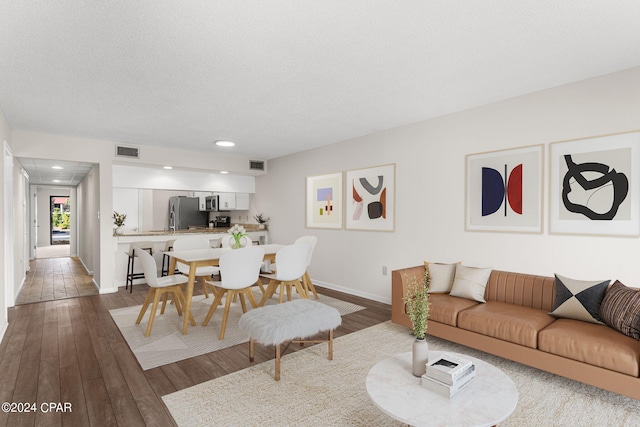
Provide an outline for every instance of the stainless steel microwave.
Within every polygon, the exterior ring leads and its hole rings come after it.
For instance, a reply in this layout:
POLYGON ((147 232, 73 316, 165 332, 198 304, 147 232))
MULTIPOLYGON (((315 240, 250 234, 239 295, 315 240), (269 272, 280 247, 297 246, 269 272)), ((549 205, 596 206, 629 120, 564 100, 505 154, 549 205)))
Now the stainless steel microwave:
POLYGON ((219 205, 219 197, 217 196, 207 196, 206 199, 206 206, 205 210, 208 211, 212 211, 216 212, 220 209, 218 209, 219 205))

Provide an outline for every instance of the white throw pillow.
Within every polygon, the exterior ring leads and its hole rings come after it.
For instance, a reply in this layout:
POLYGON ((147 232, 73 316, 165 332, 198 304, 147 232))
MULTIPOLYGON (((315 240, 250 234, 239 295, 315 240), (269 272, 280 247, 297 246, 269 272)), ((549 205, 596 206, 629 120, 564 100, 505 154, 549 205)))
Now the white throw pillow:
POLYGON ((454 281, 457 263, 452 264, 432 263, 425 261, 425 267, 429 273, 429 291, 432 293, 449 293, 452 287, 454 281))
POLYGON ((484 298, 485 289, 492 270, 491 268, 482 268, 470 267, 462 265, 457 265, 454 282, 449 295, 482 302, 486 302, 484 298))

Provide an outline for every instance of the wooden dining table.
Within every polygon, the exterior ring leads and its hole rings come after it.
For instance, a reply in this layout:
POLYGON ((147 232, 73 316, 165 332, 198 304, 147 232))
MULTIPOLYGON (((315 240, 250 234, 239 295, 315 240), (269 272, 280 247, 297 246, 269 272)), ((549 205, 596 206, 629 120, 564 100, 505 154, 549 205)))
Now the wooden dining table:
MULTIPOLYGON (((184 321, 182 331, 183 336, 187 334, 191 309, 191 305, 196 275, 195 275, 197 267, 210 266, 218 266, 220 257, 226 252, 232 250, 231 248, 212 248, 208 249, 200 249, 190 250, 170 251, 162 252, 170 257, 169 274, 174 274, 176 267, 176 263, 180 262, 189 266, 189 279, 187 285, 185 297, 185 306, 183 310, 184 321)), ((265 250, 264 261, 274 262, 278 250, 284 246, 280 244, 268 244, 259 246, 265 250)))

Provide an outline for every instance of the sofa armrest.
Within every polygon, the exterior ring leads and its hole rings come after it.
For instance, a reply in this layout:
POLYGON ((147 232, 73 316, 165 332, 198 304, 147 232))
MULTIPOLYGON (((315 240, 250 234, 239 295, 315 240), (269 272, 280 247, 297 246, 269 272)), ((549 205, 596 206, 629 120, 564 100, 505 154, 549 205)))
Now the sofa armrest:
POLYGON ((419 266, 411 267, 392 271, 392 322, 411 328, 411 323, 405 309, 405 304, 403 299, 405 294, 407 285, 410 281, 412 277, 416 277, 418 280, 422 280, 425 270, 424 264, 419 266))

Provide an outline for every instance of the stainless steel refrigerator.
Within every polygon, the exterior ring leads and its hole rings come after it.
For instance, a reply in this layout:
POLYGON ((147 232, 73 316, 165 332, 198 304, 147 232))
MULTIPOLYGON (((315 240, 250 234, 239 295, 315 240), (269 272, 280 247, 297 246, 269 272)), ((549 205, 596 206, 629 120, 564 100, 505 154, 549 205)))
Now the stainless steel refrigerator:
POLYGON ((169 230, 184 230, 190 227, 207 227, 208 223, 208 212, 199 210, 199 198, 180 196, 169 197, 169 230))

